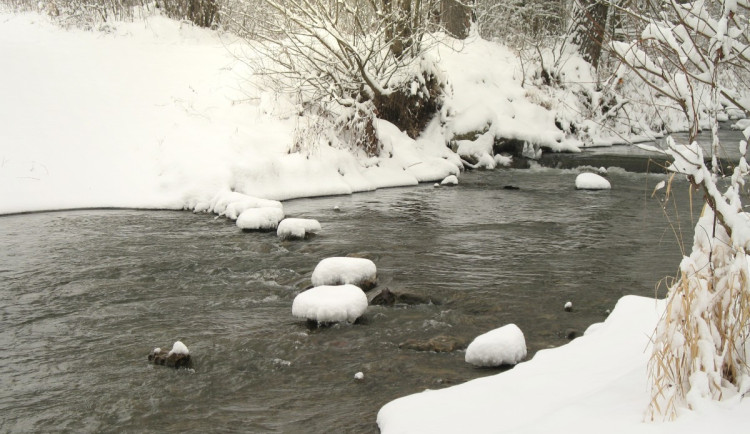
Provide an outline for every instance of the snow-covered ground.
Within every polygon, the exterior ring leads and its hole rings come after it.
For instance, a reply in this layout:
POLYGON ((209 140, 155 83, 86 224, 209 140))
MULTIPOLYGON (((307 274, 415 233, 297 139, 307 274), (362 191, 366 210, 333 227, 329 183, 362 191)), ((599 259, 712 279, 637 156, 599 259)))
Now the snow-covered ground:
POLYGON ((664 302, 642 297, 627 296, 622 298, 605 322, 589 328, 585 335, 562 347, 538 352, 532 360, 521 363, 509 371, 444 389, 419 393, 398 399, 387 404, 379 412, 378 423, 382 433, 550 433, 554 432, 583 434, 616 433, 699 433, 716 432, 737 433, 746 432, 750 417, 750 400, 735 397, 724 402, 701 401, 698 409, 683 412, 674 422, 644 423, 644 414, 650 398, 647 387, 646 365, 649 355, 649 339, 664 308, 664 302))
MULTIPOLYGON (((487 166, 508 163, 488 154, 492 137, 506 137, 559 150, 576 150, 581 143, 555 128, 554 95, 520 85, 523 72, 508 50, 483 40, 468 41, 457 53, 440 44, 439 65, 451 82, 452 94, 446 102, 444 123, 433 122, 418 140, 412 140, 385 121, 378 124, 378 133, 391 157, 367 158, 346 148, 322 146, 307 153, 290 153, 297 124, 306 122, 295 105, 254 87, 247 66, 233 55, 245 52, 243 43, 228 35, 204 30, 156 16, 133 23, 116 23, 108 33, 60 29, 38 14, 0 14, 0 213, 91 207, 124 207, 210 210, 237 219, 246 208, 278 207, 276 202, 259 202, 256 198, 279 200, 308 196, 351 193, 385 187, 440 180, 459 173, 460 158, 445 146, 449 139, 487 129, 480 137, 461 138, 457 146, 487 166)), ((676 422, 656 424, 641 422, 649 397, 646 381, 649 336, 664 305, 651 300, 626 296, 603 325, 563 347, 544 351, 507 372, 450 388, 401 398, 383 407, 377 419, 383 432, 624 432, 665 433, 744 432, 750 424, 750 403, 737 397, 722 403, 707 402, 692 411, 685 411, 676 422)), ((587 75, 576 62, 571 62, 570 74, 587 75)))
POLYGON ((131 23, 115 23, 108 33, 60 29, 43 16, 32 14, 0 14, 0 56, 3 60, 0 89, 0 213, 91 207, 120 207, 190 209, 233 190, 252 196, 280 200, 309 196, 343 194, 442 179, 459 172, 460 160, 440 141, 415 142, 389 124, 381 125, 379 133, 394 157, 379 159, 359 158, 349 150, 323 146, 307 154, 289 153, 297 124, 304 121, 293 104, 254 87, 249 70, 240 57, 248 54, 247 47, 233 36, 205 30, 157 16, 131 23))

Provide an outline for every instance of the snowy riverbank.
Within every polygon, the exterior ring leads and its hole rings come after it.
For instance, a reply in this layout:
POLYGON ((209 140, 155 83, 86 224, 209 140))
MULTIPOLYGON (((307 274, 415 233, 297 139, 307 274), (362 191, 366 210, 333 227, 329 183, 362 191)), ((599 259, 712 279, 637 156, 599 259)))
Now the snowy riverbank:
POLYGON ((91 207, 116 207, 190 209, 220 193, 235 190, 258 197, 282 200, 299 197, 350 193, 440 179, 459 172, 460 161, 444 144, 428 141, 415 142, 388 124, 381 125, 380 133, 394 157, 368 160, 347 150, 324 146, 306 155, 288 153, 299 118, 293 105, 249 85, 246 65, 231 54, 243 52, 244 47, 231 36, 197 28, 155 15, 141 22, 118 23, 110 33, 60 29, 40 15, 0 15, 0 55, 4 60, 0 107, 0 197, 0 213, 91 207))
POLYGON ((420 393, 395 400, 382 408, 378 416, 378 423, 382 433, 451 433, 458 432, 491 433, 547 433, 551 432, 600 433, 667 433, 744 432, 750 419, 750 401, 738 396, 720 403, 703 399, 694 411, 684 411, 675 422, 647 423, 642 420, 650 398, 647 386, 646 365, 650 352, 649 339, 664 308, 664 302, 642 297, 628 296, 622 298, 605 322, 591 326, 585 335, 562 347, 538 352, 532 360, 520 364, 509 371, 445 389, 420 393))

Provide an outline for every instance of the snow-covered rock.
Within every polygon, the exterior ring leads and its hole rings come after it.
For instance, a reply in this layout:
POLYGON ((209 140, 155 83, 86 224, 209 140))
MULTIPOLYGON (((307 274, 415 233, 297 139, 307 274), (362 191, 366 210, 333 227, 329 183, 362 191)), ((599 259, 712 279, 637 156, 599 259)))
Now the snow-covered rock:
POLYGON ((494 367, 508 364, 513 365, 518 363, 526 357, 527 351, 525 340, 522 331, 514 324, 509 324, 481 335, 477 337, 471 342, 466 350, 465 358, 466 362, 482 367, 494 367))
POLYGON ((355 285, 365 290, 370 289, 376 285, 377 279, 377 269, 375 265, 371 260, 363 258, 337 257, 332 257, 321 260, 314 270, 312 276, 312 282, 314 286, 329 285, 337 285, 350 284, 355 285))
POLYGON ((611 189, 611 185, 609 181, 603 177, 597 174, 591 173, 580 173, 576 178, 575 183, 576 189, 587 190, 598 190, 611 189))
POLYGON ((189 355, 189 351, 186 345, 180 341, 175 341, 172 348, 169 352, 168 354, 170 355, 174 354, 189 355))
POLYGON ((283 239, 304 239, 309 234, 315 234, 321 230, 321 225, 317 220, 313 219, 291 218, 286 218, 279 223, 277 231, 277 236, 283 239))
POLYGON ((250 197, 248 195, 248 198, 240 201, 230 203, 226 208, 224 214, 228 219, 236 220, 239 216, 241 214, 248 209, 255 208, 277 208, 283 210, 283 206, 281 202, 272 200, 262 199, 250 197))
POLYGON ((446 186, 453 186, 458 185, 458 178, 454 175, 450 175, 448 176, 442 180, 440 184, 446 186))
POLYGON ((296 296, 293 302, 292 313, 295 317, 303 318, 321 323, 338 322, 348 321, 353 322, 366 311, 368 304, 367 295, 358 287, 350 284, 333 286, 318 286, 305 291, 296 296))
POLYGON ((731 128, 735 130, 744 130, 749 127, 750 127, 750 119, 740 119, 735 123, 731 125, 731 128))
POLYGON ((243 230, 272 230, 277 229, 280 221, 284 218, 284 214, 283 210, 275 207, 264 207, 260 208, 250 208, 242 212, 238 217, 236 221, 236 225, 243 230))
POLYGON ((192 363, 190 355, 187 346, 180 341, 176 341, 170 351, 166 351, 159 347, 153 349, 149 355, 148 360, 156 365, 161 365, 176 368, 189 368, 192 363))

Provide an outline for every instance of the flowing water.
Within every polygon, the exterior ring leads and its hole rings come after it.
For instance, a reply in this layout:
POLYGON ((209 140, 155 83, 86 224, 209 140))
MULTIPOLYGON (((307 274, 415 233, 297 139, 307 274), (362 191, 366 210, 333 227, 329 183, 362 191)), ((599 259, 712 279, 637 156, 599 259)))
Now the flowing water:
POLYGON ((677 234, 689 245, 693 233, 687 183, 675 181, 675 196, 666 205, 650 195, 654 185, 666 176, 609 170, 612 191, 575 191, 576 170, 536 169, 465 173, 458 188, 423 185, 347 196, 287 201, 286 215, 319 219, 324 231, 307 241, 281 241, 272 233, 244 233, 224 219, 205 214, 119 210, 89 210, 0 217, 0 432, 376 432, 375 417, 379 408, 392 399, 429 388, 441 388, 501 371, 468 366, 463 351, 421 352, 399 346, 406 341, 445 336, 465 345, 478 335, 511 322, 523 329, 531 357, 538 350, 565 344, 569 337, 604 319, 620 297, 627 294, 654 296, 657 281, 675 272, 681 256, 677 234), (313 267, 323 258, 351 254, 371 258, 378 268, 380 287, 427 296, 436 303, 370 307, 361 322, 316 329, 290 315, 293 297, 309 285, 313 267), (146 358, 153 347, 169 347, 178 338, 188 345, 195 362, 192 371, 149 365, 146 358), (572 313, 562 310, 566 300, 575 304, 572 313), (361 370, 364 380, 353 379, 361 370))

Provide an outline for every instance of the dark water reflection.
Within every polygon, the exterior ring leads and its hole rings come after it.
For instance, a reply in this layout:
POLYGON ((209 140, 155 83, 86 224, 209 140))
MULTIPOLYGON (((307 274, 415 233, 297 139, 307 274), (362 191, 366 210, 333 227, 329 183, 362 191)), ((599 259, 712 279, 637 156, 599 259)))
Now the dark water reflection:
MULTIPOLYGON (((324 232, 307 242, 282 242, 270 233, 242 233, 231 223, 208 215, 183 212, 83 211, 0 217, 0 371, 0 431, 151 432, 374 432, 376 410, 392 399, 429 388, 437 388, 498 372, 474 368, 463 361, 464 352, 426 353, 398 348, 402 341, 445 335, 467 342, 483 332, 513 322, 524 331, 530 352, 566 343, 569 331, 583 332, 589 324, 603 320, 618 298, 626 294, 653 295, 656 282, 676 269, 681 251, 657 200, 648 196, 662 176, 610 171, 612 191, 588 192, 574 190, 575 171, 534 169, 465 173, 458 188, 437 188, 427 185, 340 197, 291 201, 285 205, 287 215, 319 219, 324 232), (370 307, 362 324, 311 330, 291 316, 291 300, 308 284, 315 264, 327 256, 363 254, 376 262, 382 287, 428 295, 443 302, 439 305, 370 307), (195 371, 177 371, 148 365, 146 357, 152 347, 169 345, 181 338, 195 357, 195 371), (563 312, 563 303, 573 301, 574 312, 563 312), (352 377, 360 370, 366 377, 361 383, 352 377), (517 185, 521 190, 503 190, 504 185, 517 185)), ((692 232, 686 184, 678 182, 676 189, 684 240, 689 242, 692 232)))

